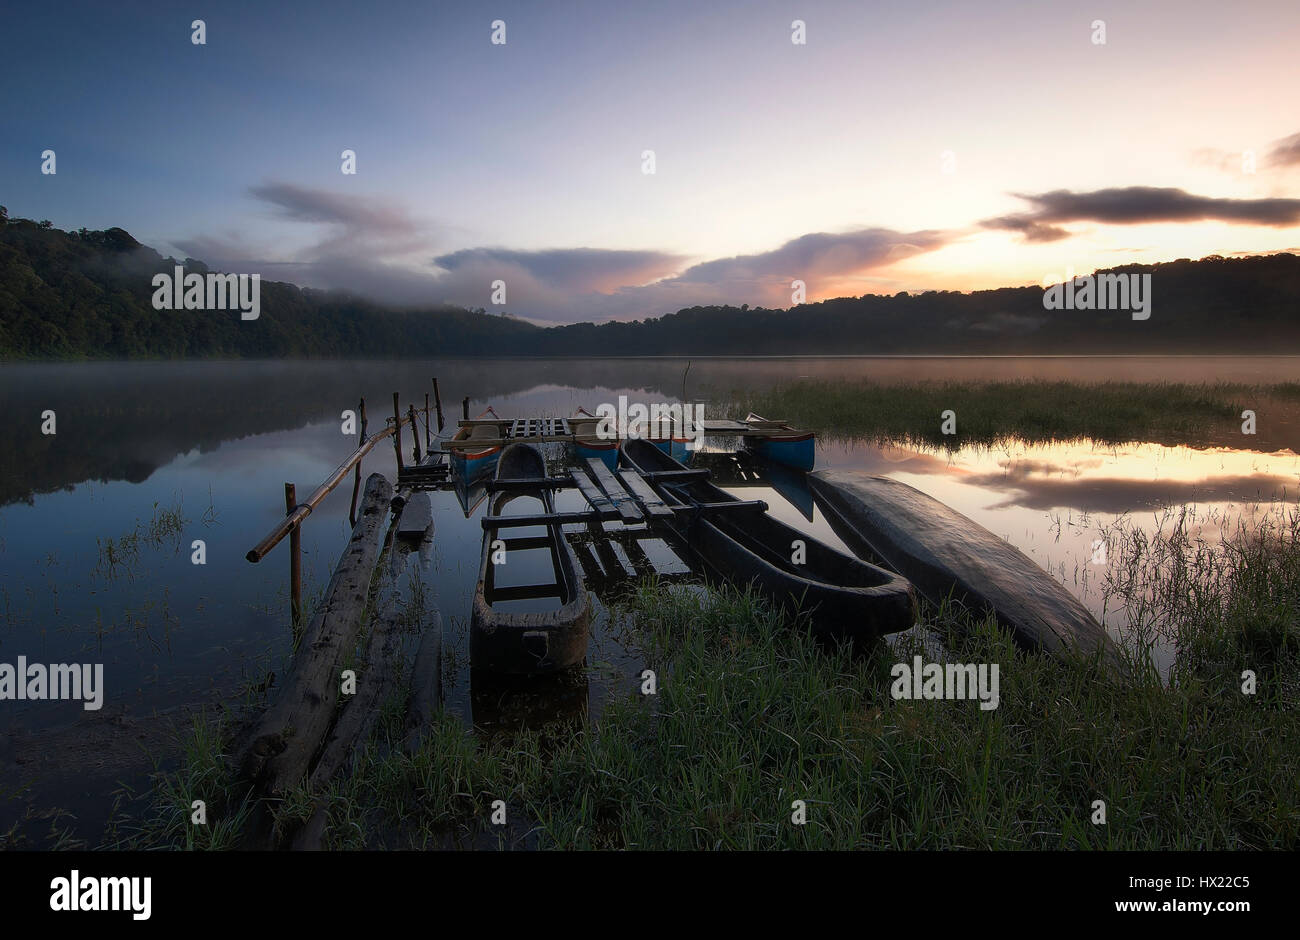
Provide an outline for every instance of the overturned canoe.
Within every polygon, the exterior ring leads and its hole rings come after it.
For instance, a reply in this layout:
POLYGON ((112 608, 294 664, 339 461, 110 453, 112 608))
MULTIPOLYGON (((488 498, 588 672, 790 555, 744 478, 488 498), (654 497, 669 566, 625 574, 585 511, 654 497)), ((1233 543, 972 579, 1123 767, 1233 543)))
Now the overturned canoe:
POLYGON ((1074 596, 1023 553, 972 520, 907 484, 859 471, 825 470, 811 474, 809 480, 815 499, 836 533, 860 555, 876 558, 909 579, 930 602, 938 605, 950 597, 977 611, 993 613, 1021 646, 1055 653, 1073 645, 1090 652, 1100 649, 1113 663, 1118 652, 1104 629, 1074 596))
POLYGON ((809 612, 812 630, 823 637, 861 642, 912 627, 915 621, 915 602, 911 585, 901 576, 845 554, 781 522, 766 511, 729 511, 725 504, 741 502, 709 481, 688 476, 684 467, 647 440, 627 440, 620 449, 624 461, 632 470, 650 475, 651 485, 666 505, 676 510, 665 522, 674 536, 701 562, 723 578, 741 587, 751 585, 792 611, 809 612))
MULTIPOLYGON (((501 537, 492 529, 484 530, 480 570, 471 613, 471 662, 474 668, 503 673, 532 674, 551 672, 578 664, 585 658, 589 634, 590 604, 575 557, 559 523, 538 526, 544 534, 538 537, 501 537), (498 565, 494 564, 494 542, 508 554, 518 551, 544 550, 550 554, 546 566, 554 574, 551 582, 504 588, 495 584, 498 565), (544 610, 524 611, 506 609, 511 602, 545 602, 544 610)), ((497 465, 497 480, 538 481, 538 488, 513 489, 496 493, 489 502, 489 514, 499 516, 508 503, 526 496, 539 502, 545 513, 554 513, 553 493, 545 484, 547 473, 542 453, 532 445, 517 443, 505 447, 497 465)))

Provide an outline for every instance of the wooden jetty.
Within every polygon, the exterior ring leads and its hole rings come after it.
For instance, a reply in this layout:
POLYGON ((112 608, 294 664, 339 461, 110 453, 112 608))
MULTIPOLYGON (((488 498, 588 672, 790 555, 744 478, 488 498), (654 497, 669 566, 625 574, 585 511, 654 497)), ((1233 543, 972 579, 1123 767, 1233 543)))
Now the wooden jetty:
POLYGON ((1111 664, 1118 660, 1117 649, 1104 629, 1074 596, 1022 552, 957 511, 904 483, 859 471, 825 470, 812 473, 809 480, 815 499, 839 537, 862 557, 878 560, 908 578, 931 603, 937 605, 951 599, 981 613, 990 611, 1022 647, 1060 654, 1067 646, 1101 654, 1111 664))
MULTIPOLYGON (((396 695, 402 610, 397 583, 409 553, 433 538, 433 518, 427 490, 451 487, 446 455, 432 449, 434 407, 440 434, 444 427, 436 379, 433 402, 403 414, 394 394, 394 415, 383 430, 368 436, 365 402, 359 403, 360 443, 354 452, 300 505, 294 501, 295 485, 286 483, 287 516, 246 555, 256 564, 287 536, 290 544, 291 620, 299 636, 297 650, 266 709, 243 727, 231 748, 234 768, 259 796, 247 848, 319 848, 326 823, 325 805, 319 801, 305 825, 286 832, 274 820, 273 807, 295 788, 305 786, 310 794, 323 795, 333 779, 346 771, 371 734, 385 703, 396 695), (350 517, 354 527, 320 603, 307 625, 301 624, 300 530, 307 517, 351 474, 354 480, 350 517), (397 465, 397 487, 381 474, 371 474, 361 490, 360 463, 379 442, 392 438, 397 465), (341 666, 346 661, 354 663, 355 691, 344 696, 341 666), (406 461, 404 431, 411 429, 410 461, 406 461)), ((423 625, 411 679, 404 727, 405 747, 414 749, 427 729, 440 700, 441 619, 434 611, 423 625)))
MULTIPOLYGON (((546 416, 507 418, 485 416, 457 421, 460 429, 470 429, 470 434, 459 434, 441 441, 441 446, 445 451, 456 452, 494 446, 501 447, 513 442, 573 444, 594 437, 595 416, 583 413, 568 417, 546 416), (473 434, 477 430, 489 430, 488 434, 473 434)), ((686 438, 696 432, 707 436, 730 436, 759 441, 804 434, 811 441, 811 432, 795 430, 784 422, 755 418, 748 421, 721 419, 704 420, 690 427, 680 422, 669 425, 671 436, 686 438)), ((621 433, 611 440, 621 441, 627 439, 621 433)))

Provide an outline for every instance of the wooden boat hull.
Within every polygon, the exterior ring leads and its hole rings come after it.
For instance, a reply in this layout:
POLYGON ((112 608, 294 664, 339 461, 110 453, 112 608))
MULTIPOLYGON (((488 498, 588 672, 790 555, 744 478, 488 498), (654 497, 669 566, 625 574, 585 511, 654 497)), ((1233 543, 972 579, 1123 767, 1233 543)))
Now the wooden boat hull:
MULTIPOLYGON (((765 459, 798 470, 811 471, 815 464, 815 436, 813 432, 790 429, 775 432, 769 435, 755 436, 747 436, 742 439, 745 448, 765 459)), ((746 420, 764 421, 761 417, 751 413, 746 420)))
MULTIPOLYGON (((807 613, 813 632, 827 639, 863 642, 912 627, 915 622, 915 600, 911 585, 899 575, 840 552, 778 520, 766 512, 721 512, 706 516, 678 512, 669 524, 678 542, 721 577, 740 587, 752 585, 792 612, 807 613), (793 561, 797 543, 803 544, 805 557, 801 565, 793 561)), ((705 480, 681 484, 657 483, 653 487, 668 505, 680 506, 698 502, 728 502, 736 498, 705 480)), ((621 452, 625 463, 642 472, 682 470, 683 466, 644 441, 625 441, 621 452)))
MULTIPOLYGON (((599 459, 612 470, 617 469, 620 440, 605 440, 596 435, 596 429, 599 419, 584 408, 579 408, 570 419, 575 438, 574 443, 574 452, 580 461, 592 458, 599 459)), ((690 454, 687 446, 692 439, 683 437, 651 438, 651 442, 663 452, 678 460, 685 460, 690 454)))
MULTIPOLYGON (((472 483, 490 475, 494 471, 503 449, 501 445, 486 445, 480 448, 458 448, 451 451, 451 462, 454 474, 465 483, 472 483)), ((464 427, 459 429, 451 440, 457 441, 472 440, 477 429, 464 427)), ((488 420, 500 417, 489 407, 477 416, 477 420, 488 420)), ((503 420, 501 426, 494 431, 489 430, 495 438, 504 436, 504 430, 508 422, 503 420)))
POLYGON ((606 441, 596 435, 596 426, 600 419, 585 408, 579 408, 569 420, 574 433, 573 452, 580 462, 594 458, 600 461, 612 470, 618 466, 618 441, 606 441))
MULTIPOLYGON (((493 606, 500 593, 495 590, 492 543, 502 536, 490 530, 484 532, 480 569, 471 611, 471 661, 474 668, 500 673, 535 674, 555 672, 581 663, 587 651, 591 605, 573 552, 559 524, 544 526, 555 579, 554 592, 540 596, 557 596, 558 608, 540 612, 508 612, 493 606)), ((518 442, 505 448, 496 467, 498 479, 532 479, 546 476, 545 462, 538 448, 518 442)), ((499 492, 490 499, 489 514, 499 515, 508 502, 524 496, 539 500, 547 513, 555 512, 552 491, 546 487, 536 490, 499 492)))
POLYGON ((651 443, 664 454, 677 461, 684 461, 689 459, 690 453, 686 445, 691 442, 689 438, 672 438, 670 439, 650 439, 651 443))
POLYGON ((618 457, 618 440, 602 440, 596 433, 598 418, 580 407, 570 419, 572 429, 575 435, 574 452, 580 462, 593 458, 600 460, 612 470, 616 468, 618 457))
POLYGON ((1104 656, 1114 662, 1116 649, 1103 628, 1073 595, 1019 550, 960 513, 904 483, 858 471, 823 470, 809 476, 815 499, 836 532, 854 551, 880 559, 912 580, 920 592, 935 605, 951 599, 983 614, 991 611, 1022 647, 1057 652, 1070 645, 1090 650, 1102 649, 1104 656))

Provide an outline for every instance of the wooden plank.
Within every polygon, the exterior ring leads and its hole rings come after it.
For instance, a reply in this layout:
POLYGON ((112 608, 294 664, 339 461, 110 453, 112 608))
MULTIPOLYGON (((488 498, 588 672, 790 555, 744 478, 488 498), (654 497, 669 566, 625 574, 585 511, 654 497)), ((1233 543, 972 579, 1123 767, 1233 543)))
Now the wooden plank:
POLYGON ((673 512, 636 471, 628 470, 622 470, 619 475, 630 491, 641 503, 647 512, 652 516, 672 516, 673 512))
POLYGON ((530 515, 506 516, 482 516, 480 522, 483 529, 488 530, 525 527, 539 525, 585 524, 595 518, 602 518, 602 514, 591 511, 582 512, 546 513, 530 515))
POLYGON ((539 536, 535 537, 523 537, 509 538, 501 540, 506 551, 549 549, 552 543, 550 536, 539 536))
POLYGON ((418 492, 409 494, 402 507, 397 526, 397 538, 421 540, 433 529, 433 521, 430 498, 426 492, 418 492))
POLYGON ((698 511, 706 514, 719 512, 744 511, 751 511, 766 512, 769 508, 767 502, 759 500, 742 501, 738 500, 734 501, 728 501, 695 503, 678 507, 670 507, 674 512, 687 513, 698 511))
POLYGON ((603 461, 597 458, 587 458, 586 463, 594 478, 609 496, 624 522, 639 522, 643 517, 642 512, 603 461))
POLYGON ((1119 661, 1116 647, 1085 606, 1037 564, 1012 545, 960 513, 907 484, 859 471, 824 470, 808 475, 813 494, 837 534, 860 555, 876 557, 913 582, 918 591, 937 606, 950 597, 978 612, 992 612, 1021 646, 1057 654, 1075 644, 1088 652, 1099 651, 1111 664, 1119 661))
POLYGON ((573 478, 577 487, 592 508, 601 513, 611 513, 615 511, 612 503, 604 495, 592 479, 580 470, 573 474, 573 478))
POLYGON ((642 478, 648 482, 673 481, 684 481, 709 478, 712 471, 705 469, 687 469, 685 470, 661 471, 652 471, 641 474, 642 478))
POLYGON ((492 603, 519 600, 537 599, 563 596, 563 589, 559 584, 553 583, 546 584, 534 584, 502 587, 495 586, 489 591, 492 603))
POLYGON ((526 491, 532 489, 565 489, 575 485, 574 477, 567 475, 542 479, 524 478, 516 479, 512 478, 489 480, 486 484, 487 489, 492 492, 501 491, 526 491))
MULTIPOLYGON (((516 439, 508 437, 499 437, 495 438, 477 438, 466 440, 445 440, 441 442, 443 452, 473 449, 484 449, 495 446, 500 447, 510 443, 516 439)), ((575 440, 574 435, 540 435, 528 439, 532 443, 570 443, 575 440)))

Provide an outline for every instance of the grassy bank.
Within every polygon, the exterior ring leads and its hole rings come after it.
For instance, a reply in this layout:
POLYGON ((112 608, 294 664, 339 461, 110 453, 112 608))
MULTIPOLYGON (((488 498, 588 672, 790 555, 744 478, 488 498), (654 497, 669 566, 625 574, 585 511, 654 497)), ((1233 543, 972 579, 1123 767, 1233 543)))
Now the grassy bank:
POLYGON ((1300 384, 1278 385, 1261 388, 1230 384, 1187 385, 1108 382, 1089 384, 1043 381, 977 383, 929 382, 886 384, 863 380, 848 382, 800 380, 763 391, 734 393, 725 410, 739 418, 751 411, 839 437, 857 437, 908 444, 952 447, 967 443, 992 445, 1014 438, 1032 443, 1089 439, 1112 444, 1138 440, 1173 443, 1206 443, 1218 439, 1241 440, 1242 411, 1249 409, 1262 414, 1270 402, 1300 400, 1300 384), (942 413, 955 411, 956 435, 944 435, 942 413))
MULTIPOLYGON (((446 714, 414 756, 396 750, 396 708, 351 777, 329 793, 331 848, 484 846, 683 849, 868 848, 1075 848, 1176 849, 1300 847, 1300 798, 1292 776, 1300 761, 1296 612, 1300 612, 1300 516, 1277 509, 1244 525, 1219 522, 1221 541, 1179 517, 1153 535, 1119 524, 1103 533, 1113 547, 1107 590, 1134 621, 1132 655, 1172 630, 1182 649, 1167 680, 1142 667, 1123 679, 1082 658, 1059 660, 1018 651, 994 624, 952 611, 928 611, 927 622, 952 661, 1000 665, 1000 707, 986 712, 973 701, 894 701, 889 667, 923 651, 911 635, 864 658, 820 647, 795 625, 749 595, 643 582, 622 613, 658 676, 658 694, 613 701, 595 725, 565 725, 481 741, 446 714), (507 826, 488 822, 498 799, 507 805, 507 826), (807 824, 791 823, 794 800, 807 802, 807 824), (1242 694, 1245 669, 1257 675, 1256 694, 1242 694), (1093 823, 1096 800, 1105 801, 1106 824, 1093 823)), ((145 844, 234 844, 240 819, 240 793, 221 772, 221 735, 204 732, 195 735, 185 770, 161 785, 158 820, 137 837, 145 844), (221 794, 229 824, 195 837, 182 822, 197 791, 221 794)), ((280 808, 282 818, 305 818, 312 801, 299 793, 280 808)))

